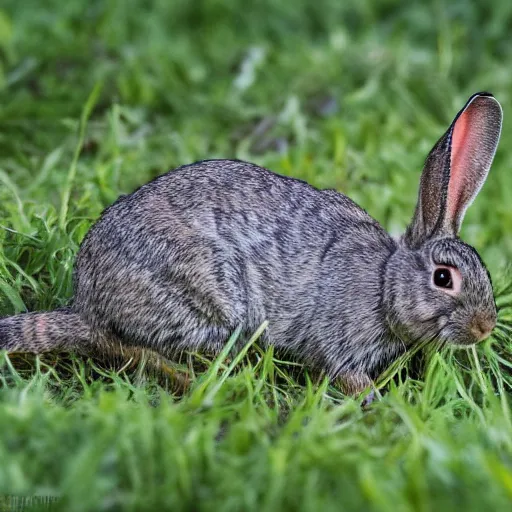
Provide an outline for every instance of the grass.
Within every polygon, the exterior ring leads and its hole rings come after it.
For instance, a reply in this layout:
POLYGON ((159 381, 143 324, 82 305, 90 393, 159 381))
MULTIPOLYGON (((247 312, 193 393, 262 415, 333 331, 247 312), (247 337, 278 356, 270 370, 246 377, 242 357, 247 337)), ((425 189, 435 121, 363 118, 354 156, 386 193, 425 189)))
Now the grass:
POLYGON ((369 409, 323 380, 254 347, 234 362, 224 355, 213 361, 192 354, 174 365, 169 380, 148 378, 140 369, 117 370, 74 356, 30 359, 0 357, 0 510, 17 496, 59 496, 52 506, 55 510, 349 510, 404 511, 509 509, 512 492, 512 423, 510 403, 512 377, 512 278, 506 267, 512 256, 512 152, 506 143, 512 138, 512 42, 509 36, 512 5, 504 0, 441 2, 264 0, 250 3, 233 0, 126 2, 5 0, 0 11, 0 316, 66 304, 72 294, 71 270, 80 241, 100 211, 119 196, 171 168, 203 158, 238 157, 348 194, 395 234, 403 230, 412 214, 422 160, 469 95, 478 90, 492 90, 506 112, 502 140, 488 182, 467 214, 461 236, 477 248, 492 272, 500 313, 500 332, 475 350, 425 354, 417 372, 414 361, 394 370, 369 409))

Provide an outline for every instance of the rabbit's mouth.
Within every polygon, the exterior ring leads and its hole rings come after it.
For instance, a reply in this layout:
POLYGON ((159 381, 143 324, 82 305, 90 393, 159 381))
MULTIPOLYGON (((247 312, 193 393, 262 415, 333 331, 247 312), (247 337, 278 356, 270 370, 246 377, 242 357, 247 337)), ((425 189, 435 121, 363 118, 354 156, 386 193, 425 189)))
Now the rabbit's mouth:
POLYGON ((476 344, 488 338, 491 334, 492 328, 483 330, 479 329, 477 330, 469 326, 465 329, 456 324, 448 323, 440 332, 439 338, 443 343, 451 345, 452 347, 465 348, 476 344))

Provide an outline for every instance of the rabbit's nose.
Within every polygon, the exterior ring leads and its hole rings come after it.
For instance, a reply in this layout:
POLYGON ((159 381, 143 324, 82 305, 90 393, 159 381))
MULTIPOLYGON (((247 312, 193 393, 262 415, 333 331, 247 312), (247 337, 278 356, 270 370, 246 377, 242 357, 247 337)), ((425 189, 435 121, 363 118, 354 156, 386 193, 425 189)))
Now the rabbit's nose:
POLYGON ((475 316, 471 324, 471 332, 475 337, 478 342, 482 341, 488 337, 491 333, 496 324, 496 320, 487 317, 475 316))

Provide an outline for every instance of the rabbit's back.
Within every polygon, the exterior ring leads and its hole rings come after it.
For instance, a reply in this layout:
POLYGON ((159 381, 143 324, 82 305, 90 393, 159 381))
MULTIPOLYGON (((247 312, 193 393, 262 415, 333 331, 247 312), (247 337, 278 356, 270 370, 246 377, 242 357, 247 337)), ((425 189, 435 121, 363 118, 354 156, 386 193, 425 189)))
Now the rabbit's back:
MULTIPOLYGON (((159 177, 108 208, 84 240, 78 256, 75 272, 75 307, 92 327, 115 334, 125 341, 142 342, 159 350, 186 348, 218 348, 239 324, 249 333, 266 320, 270 321, 269 335, 274 343, 285 346, 312 337, 311 326, 322 328, 340 305, 329 304, 325 312, 319 304, 333 300, 344 301, 351 278, 343 275, 353 270, 361 274, 359 280, 364 283, 362 260, 369 276, 392 249, 394 243, 377 222, 348 198, 334 191, 320 191, 301 181, 281 176, 251 164, 239 161, 213 160, 185 166, 159 177)), ((354 303, 367 300, 366 293, 377 296, 380 290, 371 286, 348 292, 355 297, 354 303)))

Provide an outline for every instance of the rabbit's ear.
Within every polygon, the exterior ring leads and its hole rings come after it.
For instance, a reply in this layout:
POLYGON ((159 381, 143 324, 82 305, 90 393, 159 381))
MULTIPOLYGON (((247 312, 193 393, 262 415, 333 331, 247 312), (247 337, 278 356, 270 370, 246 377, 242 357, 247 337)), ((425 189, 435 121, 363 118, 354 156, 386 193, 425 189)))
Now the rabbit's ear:
POLYGON ((427 157, 421 179, 418 201, 413 220, 406 233, 405 239, 409 246, 416 247, 432 236, 457 236, 466 210, 473 200, 484 183, 493 160, 501 132, 502 116, 501 106, 490 93, 477 93, 470 98, 464 107, 457 115, 448 130, 436 144, 427 157))

